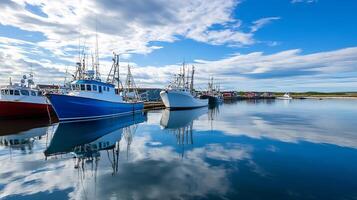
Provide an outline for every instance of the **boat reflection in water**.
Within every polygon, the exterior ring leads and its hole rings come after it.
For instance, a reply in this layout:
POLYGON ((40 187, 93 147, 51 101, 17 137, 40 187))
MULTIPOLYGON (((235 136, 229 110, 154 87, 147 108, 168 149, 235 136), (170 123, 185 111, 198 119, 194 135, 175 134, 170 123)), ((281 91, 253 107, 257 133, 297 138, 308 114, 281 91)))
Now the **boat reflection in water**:
POLYGON ((163 128, 167 129, 176 130, 184 128, 189 126, 192 125, 194 120, 198 118, 202 115, 207 113, 208 112, 208 108, 206 107, 202 107, 204 108, 200 108, 185 110, 173 110, 167 109, 163 110, 162 115, 160 122, 160 124, 163 128))
POLYGON ((140 123, 145 121, 146 117, 143 113, 133 115, 120 117, 119 117, 79 122, 61 123, 58 126, 48 147, 44 153, 46 157, 54 155, 70 153, 74 153, 78 157, 91 157, 88 155, 92 154, 94 155, 99 153, 99 151, 104 150, 113 149, 118 141, 120 141, 124 129, 136 124, 140 123))
POLYGON ((86 169, 86 164, 90 165, 91 170, 97 173, 98 163, 101 155, 99 151, 106 151, 111 164, 112 165, 113 175, 117 173, 119 162, 119 150, 120 152, 119 144, 123 136, 125 137, 127 145, 130 145, 132 135, 136 130, 138 124, 144 122, 147 116, 143 113, 138 113, 134 115, 96 120, 79 122, 61 123, 58 126, 48 147, 44 152, 46 159, 50 157, 56 157, 57 155, 71 153, 75 160, 74 168, 78 169, 82 177, 80 178, 84 178, 86 169))
POLYGON ((19 119, 17 120, 4 120, 0 121, 0 146, 4 146, 14 150, 20 150, 26 152, 32 150, 35 141, 42 139, 43 136, 47 134, 50 124, 48 119, 19 119))
POLYGON ((185 110, 173 110, 167 109, 163 110, 162 115, 160 122, 160 124, 162 127, 175 135, 177 142, 178 145, 181 145, 182 149, 182 156, 181 154, 182 158, 184 154, 184 145, 187 144, 192 145, 193 143, 193 127, 194 121, 200 117, 208 112, 208 108, 206 107, 202 107, 204 108, 200 108, 185 110))

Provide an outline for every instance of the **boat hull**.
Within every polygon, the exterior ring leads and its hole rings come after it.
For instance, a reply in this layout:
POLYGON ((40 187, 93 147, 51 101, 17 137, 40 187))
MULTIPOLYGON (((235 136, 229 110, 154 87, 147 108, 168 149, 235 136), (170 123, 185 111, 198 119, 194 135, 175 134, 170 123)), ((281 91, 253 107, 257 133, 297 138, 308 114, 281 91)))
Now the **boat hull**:
POLYGON ((26 102, 22 102, 16 101, 18 102, 8 101, 0 101, 0 118, 3 119, 11 119, 32 118, 48 118, 50 113, 51 116, 55 116, 55 114, 51 105, 47 104, 30 103, 26 102))
POLYGON ((209 106, 210 105, 215 105, 223 102, 223 99, 219 98, 221 97, 215 96, 207 95, 203 95, 199 98, 204 99, 208 99, 209 106))
POLYGON ((277 97, 277 99, 282 100, 292 100, 294 98, 290 97, 277 97))
POLYGON ((175 109, 186 109, 202 107, 208 106, 208 99, 202 99, 194 98, 190 93, 186 92, 178 91, 173 91, 170 90, 166 91, 161 91, 160 94, 162 100, 166 108, 175 109))
POLYGON ((50 101, 60 121, 82 120, 93 119, 118 116, 132 114, 136 112, 141 112, 144 106, 143 102, 131 102, 133 103, 125 102, 116 102, 106 101, 90 98, 75 96, 56 94, 48 94, 47 97, 50 101))

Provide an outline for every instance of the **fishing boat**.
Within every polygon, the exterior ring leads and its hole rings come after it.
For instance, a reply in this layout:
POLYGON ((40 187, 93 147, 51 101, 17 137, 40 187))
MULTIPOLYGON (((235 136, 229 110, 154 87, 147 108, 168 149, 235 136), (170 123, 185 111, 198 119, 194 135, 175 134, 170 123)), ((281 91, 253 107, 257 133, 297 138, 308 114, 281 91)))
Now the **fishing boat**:
POLYGON ((211 77, 210 81, 208 83, 208 89, 204 94, 200 96, 200 99, 208 99, 208 102, 210 106, 213 106, 223 102, 223 97, 221 93, 220 92, 219 86, 215 85, 214 86, 213 77, 211 77))
POLYGON ((24 75, 21 80, 21 83, 17 83, 13 84, 10 78, 9 84, 0 88, 0 118, 3 119, 28 118, 47 118, 55 115, 51 105, 46 99, 42 92, 36 88, 33 79, 33 75, 31 74, 28 76, 24 75))
POLYGON ((175 109, 186 109, 202 107, 208 106, 208 99, 200 99, 196 94, 193 87, 194 79, 194 73, 195 71, 193 66, 192 69, 191 77, 189 77, 189 70, 186 76, 185 69, 185 65, 183 65, 181 72, 177 75, 172 83, 164 90, 160 92, 160 96, 166 108, 175 109))
POLYGON ((277 97, 277 99, 286 100, 290 100, 293 98, 288 94, 290 93, 286 93, 282 96, 281 97, 277 97))
POLYGON ((69 92, 65 94, 48 94, 46 95, 53 107, 60 121, 81 120, 96 119, 101 118, 118 116, 131 114, 142 111, 144 106, 143 102, 139 100, 124 100, 120 92, 119 67, 119 55, 114 54, 113 63, 106 82, 101 81, 98 64, 94 64, 91 70, 87 70, 85 59, 77 63, 77 70, 74 78, 75 80, 71 82, 69 92), (115 88, 115 82, 119 83, 117 88, 115 88))

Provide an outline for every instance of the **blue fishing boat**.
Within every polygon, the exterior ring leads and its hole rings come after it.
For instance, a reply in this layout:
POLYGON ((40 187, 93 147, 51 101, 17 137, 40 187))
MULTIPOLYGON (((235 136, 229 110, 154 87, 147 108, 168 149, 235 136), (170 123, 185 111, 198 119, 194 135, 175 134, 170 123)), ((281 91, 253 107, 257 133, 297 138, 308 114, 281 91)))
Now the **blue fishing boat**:
POLYGON ((98 65, 91 70, 86 70, 84 59, 83 62, 77 63, 77 70, 74 78, 75 80, 70 83, 70 88, 68 92, 64 94, 48 94, 46 95, 53 107, 60 121, 97 119, 102 118, 133 114, 137 112, 142 112, 144 106, 143 102, 137 99, 136 100, 130 99, 123 99, 119 88, 120 84, 119 75, 119 56, 115 54, 113 61, 113 65, 106 82, 101 81, 98 71, 98 65), (117 88, 115 88, 115 82, 118 82, 117 88))

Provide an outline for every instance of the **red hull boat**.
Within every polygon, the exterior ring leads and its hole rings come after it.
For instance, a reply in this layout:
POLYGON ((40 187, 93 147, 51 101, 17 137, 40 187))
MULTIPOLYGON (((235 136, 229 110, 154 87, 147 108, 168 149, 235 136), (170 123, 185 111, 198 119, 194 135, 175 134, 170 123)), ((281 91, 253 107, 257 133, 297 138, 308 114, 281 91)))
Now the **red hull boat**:
POLYGON ((14 118, 45 118, 51 116, 53 117, 56 116, 51 105, 49 104, 41 104, 22 102, 1 101, 0 102, 0 118, 9 118, 13 119, 14 118))
POLYGON ((13 84, 10 80, 10 84, 6 86, 0 88, 0 119, 6 119, 29 118, 48 118, 55 119, 57 118, 52 106, 40 90, 36 89, 32 80, 32 76, 31 74, 28 79, 25 75, 19 84, 13 84))

